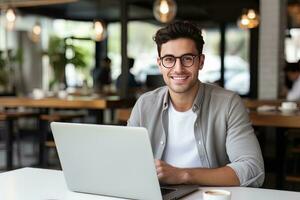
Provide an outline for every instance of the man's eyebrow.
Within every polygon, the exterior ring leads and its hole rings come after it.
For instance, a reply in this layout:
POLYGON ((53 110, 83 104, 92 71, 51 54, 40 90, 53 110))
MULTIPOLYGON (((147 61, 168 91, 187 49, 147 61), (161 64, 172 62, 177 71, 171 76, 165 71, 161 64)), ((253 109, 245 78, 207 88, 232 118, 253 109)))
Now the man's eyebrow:
POLYGON ((172 54, 167 54, 160 57, 163 57, 168 56, 179 57, 187 55, 198 55, 194 53, 185 53, 179 56, 176 56, 172 54))
POLYGON ((186 54, 182 54, 181 56, 190 55, 198 55, 194 53, 184 53, 186 54))
POLYGON ((170 54, 166 54, 160 57, 163 57, 167 56, 171 56, 176 57, 174 55, 170 54))

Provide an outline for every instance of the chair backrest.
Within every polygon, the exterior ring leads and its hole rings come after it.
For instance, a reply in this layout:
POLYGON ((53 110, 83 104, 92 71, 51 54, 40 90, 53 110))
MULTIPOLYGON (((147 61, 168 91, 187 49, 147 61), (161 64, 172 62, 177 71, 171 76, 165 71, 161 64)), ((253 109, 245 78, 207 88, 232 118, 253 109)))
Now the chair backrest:
POLYGON ((116 117, 118 124, 126 125, 131 113, 132 108, 124 108, 120 109, 117 109, 116 112, 116 117))
POLYGON ((160 74, 155 74, 157 75, 147 75, 146 80, 146 87, 149 88, 153 89, 156 88, 160 87, 165 85, 163 78, 164 77, 160 74))

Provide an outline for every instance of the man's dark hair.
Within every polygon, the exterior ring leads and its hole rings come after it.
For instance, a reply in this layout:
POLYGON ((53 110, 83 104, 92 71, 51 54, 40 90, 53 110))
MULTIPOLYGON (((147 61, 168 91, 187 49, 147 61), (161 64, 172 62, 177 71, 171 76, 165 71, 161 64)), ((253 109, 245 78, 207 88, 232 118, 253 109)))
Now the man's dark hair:
POLYGON ((129 57, 128 60, 128 69, 131 69, 134 65, 134 59, 129 57))
POLYGON ((169 24, 165 27, 162 28, 158 30, 153 38, 157 45, 158 54, 160 57, 160 53, 162 44, 166 43, 171 40, 174 40, 180 38, 187 38, 192 40, 195 42, 197 50, 198 50, 199 54, 201 54, 203 49, 204 41, 202 36, 202 32, 200 28, 194 24, 190 22, 186 21, 176 21, 174 22, 169 24))
POLYGON ((109 57, 105 57, 104 59, 103 57, 103 61, 106 63, 110 64, 111 63, 111 59, 109 57))
POLYGON ((284 70, 286 72, 300 72, 300 60, 297 62, 293 63, 289 63, 287 62, 285 67, 284 70))

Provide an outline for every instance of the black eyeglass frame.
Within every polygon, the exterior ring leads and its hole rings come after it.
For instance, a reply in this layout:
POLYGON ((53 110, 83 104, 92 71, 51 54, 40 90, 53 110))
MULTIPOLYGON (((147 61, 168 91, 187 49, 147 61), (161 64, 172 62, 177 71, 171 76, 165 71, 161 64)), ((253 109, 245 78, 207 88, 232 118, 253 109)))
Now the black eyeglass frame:
POLYGON ((179 58, 181 65, 188 68, 189 67, 190 67, 194 64, 196 56, 197 57, 201 58, 200 57, 201 53, 200 55, 191 54, 189 53, 190 54, 185 54, 180 56, 166 55, 162 57, 159 57, 159 60, 160 58, 162 64, 164 67, 169 69, 174 67, 177 61, 177 58, 179 58), (172 66, 171 67, 167 67, 164 63, 163 59, 167 57, 171 57, 175 59, 175 60, 172 66), (183 61, 184 56, 192 56, 193 61, 191 65, 187 66, 188 65, 184 65, 182 59, 183 61))

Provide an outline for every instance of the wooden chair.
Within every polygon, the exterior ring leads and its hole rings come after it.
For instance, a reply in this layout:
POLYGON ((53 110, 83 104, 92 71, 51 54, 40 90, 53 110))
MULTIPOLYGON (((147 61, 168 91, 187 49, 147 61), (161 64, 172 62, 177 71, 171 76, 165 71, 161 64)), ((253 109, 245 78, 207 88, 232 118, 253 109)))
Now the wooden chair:
POLYGON ((293 160, 291 161, 293 162, 292 171, 293 174, 291 175, 287 175, 286 177, 286 181, 291 182, 295 182, 300 184, 300 144, 299 146, 290 148, 288 152, 289 152, 293 160))
POLYGON ((127 124, 127 120, 129 119, 132 109, 133 108, 121 108, 123 109, 118 109, 116 110, 116 114, 117 124, 121 125, 125 125, 127 124))
POLYGON ((300 132, 300 130, 298 129, 293 129, 289 131, 290 139, 289 144, 290 142, 290 147, 287 152, 288 153, 287 160, 290 161, 286 163, 286 166, 289 167, 289 172, 285 177, 285 179, 286 183, 291 184, 292 188, 290 189, 292 189, 298 186, 299 188, 300 184, 300 142, 299 144, 300 139, 298 135, 300 132), (290 164, 290 166, 287 165, 290 164))
POLYGON ((55 149, 56 151, 56 146, 51 133, 49 130, 49 125, 50 123, 55 121, 64 122, 68 122, 72 121, 76 119, 80 119, 81 120, 85 115, 81 113, 54 113, 50 114, 44 114, 40 115, 41 125, 42 134, 40 140, 40 160, 40 164, 44 167, 48 166, 48 162, 49 158, 48 154, 50 149, 55 149))
POLYGON ((13 167, 13 142, 14 136, 15 136, 17 144, 18 165, 22 166, 21 153, 20 138, 20 134, 18 130, 14 131, 16 127, 16 122, 18 119, 32 117, 37 117, 39 113, 28 111, 19 111, 16 110, 12 111, 4 111, 0 112, 0 121, 4 122, 6 127, 6 132, 5 136, 6 144, 6 149, 7 153, 6 157, 7 167, 6 165, 7 170, 11 170, 13 167))

